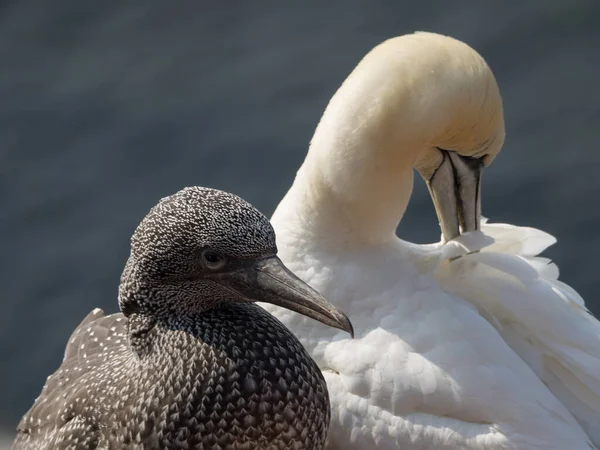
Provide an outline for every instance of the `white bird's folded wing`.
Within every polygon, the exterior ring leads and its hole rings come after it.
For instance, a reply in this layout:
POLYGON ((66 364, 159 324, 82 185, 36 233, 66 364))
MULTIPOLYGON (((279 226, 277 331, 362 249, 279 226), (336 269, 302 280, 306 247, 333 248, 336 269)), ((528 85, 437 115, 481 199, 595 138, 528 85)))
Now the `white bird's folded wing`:
POLYGON ((531 368, 576 418, 595 444, 600 447, 600 322, 589 313, 582 299, 575 290, 558 280, 558 268, 547 259, 537 256, 557 240, 552 236, 537 229, 501 224, 483 224, 482 233, 468 234, 447 246, 462 249, 462 256, 444 259, 438 268, 436 276, 443 289, 454 293, 471 302, 498 330, 507 343, 531 368), (491 245, 483 239, 490 237, 495 241, 491 245))

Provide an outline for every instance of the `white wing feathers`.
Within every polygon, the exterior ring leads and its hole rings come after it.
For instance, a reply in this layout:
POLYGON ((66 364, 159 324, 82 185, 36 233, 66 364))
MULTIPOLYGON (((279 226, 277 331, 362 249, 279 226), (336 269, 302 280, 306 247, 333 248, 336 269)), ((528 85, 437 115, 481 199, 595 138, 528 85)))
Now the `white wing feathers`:
POLYGON ((600 322, 589 313, 582 299, 574 289, 557 280, 559 272, 555 264, 537 255, 557 241, 554 237, 537 229, 501 224, 484 224, 481 232, 469 233, 446 245, 443 251, 446 255, 437 270, 436 277, 442 288, 458 295, 472 303, 498 330, 507 343, 532 369, 554 394, 574 415, 596 446, 600 446, 600 322), (494 242, 490 244, 490 236, 494 242))

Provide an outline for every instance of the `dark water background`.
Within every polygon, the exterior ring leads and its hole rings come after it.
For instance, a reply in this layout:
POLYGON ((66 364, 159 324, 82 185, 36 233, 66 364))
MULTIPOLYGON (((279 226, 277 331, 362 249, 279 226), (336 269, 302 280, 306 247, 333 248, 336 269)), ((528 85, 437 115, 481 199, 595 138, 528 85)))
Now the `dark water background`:
MULTIPOLYGON (((503 94, 508 136, 504 151, 484 176, 483 212, 493 220, 542 228, 558 237, 560 243, 546 252, 562 267, 562 279, 578 289, 593 310, 600 314, 598 257, 600 250, 600 1, 408 2, 165 2, 149 0, 143 2, 60 0, 22 0, 0 3, 0 230, 2 305, 0 318, 0 426, 9 433, 40 391, 46 376, 59 365, 68 335, 94 306, 115 312, 118 279, 128 253, 129 238, 140 219, 158 199, 188 185, 206 185, 238 193, 269 215, 291 182, 324 107, 340 83, 370 48, 389 37, 418 30, 437 31, 464 40, 478 50, 493 68, 503 94)), ((435 241, 439 236, 433 208, 420 179, 400 231, 402 237, 419 242, 435 241)))

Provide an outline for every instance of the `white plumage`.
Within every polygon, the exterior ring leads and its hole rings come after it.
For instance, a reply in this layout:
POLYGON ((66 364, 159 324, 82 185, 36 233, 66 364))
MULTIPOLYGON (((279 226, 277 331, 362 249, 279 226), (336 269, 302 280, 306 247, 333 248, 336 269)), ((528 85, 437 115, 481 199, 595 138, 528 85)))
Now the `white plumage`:
POLYGON ((427 179, 440 166, 439 149, 448 149, 469 159, 479 158, 488 166, 501 148, 504 136, 501 100, 492 73, 477 52, 457 40, 429 33, 419 33, 388 40, 367 55, 333 97, 313 137, 309 153, 293 184, 273 216, 280 256, 289 268, 323 294, 350 317, 355 327, 355 340, 292 312, 268 305, 262 305, 293 330, 322 369, 330 391, 332 418, 329 440, 331 449, 588 449, 600 446, 600 323, 588 313, 580 296, 571 288, 558 280, 558 267, 537 255, 556 241, 552 236, 531 228, 488 223, 445 244, 418 245, 399 240, 394 233, 411 194, 413 166, 427 179))

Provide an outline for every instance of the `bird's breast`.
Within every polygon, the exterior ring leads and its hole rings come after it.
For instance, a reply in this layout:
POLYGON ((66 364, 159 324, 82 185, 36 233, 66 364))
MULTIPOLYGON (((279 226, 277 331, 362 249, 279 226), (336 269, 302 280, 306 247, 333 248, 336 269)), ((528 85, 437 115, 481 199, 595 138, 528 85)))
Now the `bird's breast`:
POLYGON ((325 382, 318 368, 296 338, 278 321, 255 305, 238 304, 205 312, 194 321, 193 325, 166 328, 159 326, 153 338, 152 351, 141 363, 142 374, 138 380, 138 399, 123 423, 129 421, 149 437, 159 436, 167 442, 182 440, 227 448, 243 442, 254 442, 257 448, 275 443, 302 448, 310 448, 324 440, 329 420, 329 401, 325 382))

